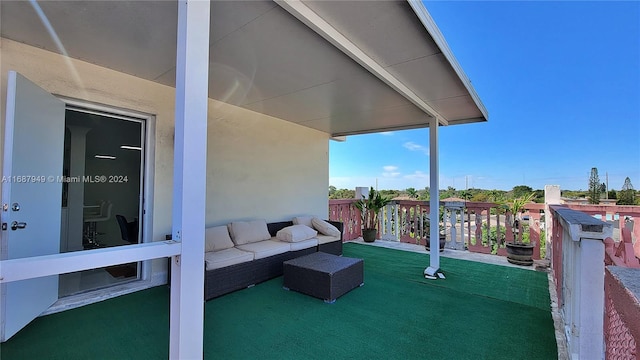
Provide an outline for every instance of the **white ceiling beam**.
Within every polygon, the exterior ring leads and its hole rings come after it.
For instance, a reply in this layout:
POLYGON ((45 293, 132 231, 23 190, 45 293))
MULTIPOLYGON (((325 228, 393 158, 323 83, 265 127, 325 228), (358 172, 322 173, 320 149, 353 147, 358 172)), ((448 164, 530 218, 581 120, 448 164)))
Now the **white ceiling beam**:
POLYGON ((448 121, 407 86, 364 52, 355 44, 307 6, 301 0, 275 0, 276 3, 311 29, 362 66, 412 103, 430 116, 438 120, 439 124, 448 125, 448 121))

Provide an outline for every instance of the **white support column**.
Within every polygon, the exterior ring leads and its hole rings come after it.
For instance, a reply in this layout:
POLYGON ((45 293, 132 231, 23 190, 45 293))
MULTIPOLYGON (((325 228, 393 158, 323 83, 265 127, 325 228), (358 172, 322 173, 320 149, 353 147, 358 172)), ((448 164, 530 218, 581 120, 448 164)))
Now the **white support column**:
MULTIPOLYGON (((439 124, 437 118, 431 118, 429 122, 430 148, 430 220, 433 224, 433 221, 438 222, 439 218, 439 164, 438 141, 438 131, 439 124)), ((439 226, 430 226, 430 249, 439 249, 439 226)), ((432 271, 437 271, 440 267, 440 256, 439 251, 430 251, 430 267, 432 271)))
POLYGON ((178 6, 177 54, 176 71, 176 102, 173 201, 173 216, 172 233, 173 239, 182 243, 181 255, 172 258, 171 273, 170 343, 170 359, 201 359, 203 355, 204 279, 204 248, 207 128, 210 4, 208 0, 179 0, 178 6))
POLYGON ((396 236, 393 232, 392 221, 394 208, 397 206, 392 202, 384 207, 382 211, 384 215, 384 219, 382 219, 381 224, 382 224, 381 239, 391 241, 397 241, 396 236))
POLYGON ((447 220, 450 224, 450 239, 448 240, 450 249, 451 248, 455 248, 455 246, 457 239, 457 233, 456 229, 457 221, 457 212, 455 208, 447 208, 445 205, 445 212, 447 220))
POLYGON ((394 224, 393 223, 394 228, 393 230, 397 241, 400 241, 400 226, 399 209, 399 205, 396 203, 393 208, 394 224))
POLYGON ((388 204, 390 205, 385 206, 385 214, 386 218, 385 225, 385 233, 386 239, 393 239, 393 232, 392 225, 393 211, 394 205, 388 204))
POLYGON ((460 220, 461 224, 460 233, 460 243, 456 244, 458 250, 464 250, 466 249, 465 236, 465 207, 464 207, 460 209, 460 220))
POLYGON ((459 250, 465 250, 464 227, 464 207, 462 203, 456 202, 451 203, 445 203, 445 215, 447 220, 450 224, 450 237, 447 241, 445 246, 450 249, 459 250), (460 220, 460 232, 457 228, 458 222, 458 217, 460 220))
POLYGON ((545 259, 550 260, 552 259, 552 255, 553 247, 551 242, 552 236, 552 220, 551 213, 549 207, 551 205, 557 205, 561 203, 561 191, 559 185, 545 185, 544 191, 545 203, 545 239, 540 240, 546 242, 546 250, 545 259))

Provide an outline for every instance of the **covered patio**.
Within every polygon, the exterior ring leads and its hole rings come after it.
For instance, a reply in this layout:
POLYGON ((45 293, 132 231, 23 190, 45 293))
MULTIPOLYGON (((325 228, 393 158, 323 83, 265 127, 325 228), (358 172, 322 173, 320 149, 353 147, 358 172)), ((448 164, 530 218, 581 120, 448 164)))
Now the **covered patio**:
MULTIPOLYGON (((140 244, 64 253, 41 251, 14 257, 3 251, 0 278, 4 289, 25 281, 131 262, 142 262, 140 280, 123 291, 83 297, 90 302, 164 284, 171 272, 170 319, 163 342, 169 341, 171 358, 197 358, 202 355, 204 310, 202 304, 204 228, 240 219, 290 220, 292 216, 308 214, 323 216, 328 213, 328 141, 349 135, 429 126, 432 208, 438 209, 438 128, 442 126, 487 121, 487 112, 421 1, 409 1, 331 2, 275 1, 42 2, 2 1, 0 12, 2 19, 2 100, 4 106, 15 71, 56 99, 61 108, 78 105, 88 112, 105 111, 113 115, 141 115, 148 130, 143 138, 146 160, 141 178, 146 179, 144 193, 140 195, 140 244), (172 258, 170 268, 165 259, 172 258)), ((54 210, 46 214, 53 226, 38 226, 36 219, 17 219, 17 214, 3 211, 3 222, 21 221, 31 224, 23 234, 38 228, 42 232, 28 236, 27 248, 40 251, 40 241, 55 238, 60 231, 54 210)), ((3 203, 11 204, 22 199, 12 199, 3 183, 3 203)), ((58 299, 55 290, 51 302, 31 315, 36 316, 58 299)), ((3 175, 16 175, 5 159, 3 175)), ((438 255, 429 258, 431 267, 440 268, 438 255)), ((12 232, 3 232, 3 240, 10 243, 12 232)), ((2 308, 2 314, 12 314, 11 309, 2 308)), ((13 299, 25 307, 24 299, 13 299)), ((9 122, 3 112, 3 126, 9 122)), ((66 302, 58 308, 74 306, 66 302)), ((423 257, 422 268, 429 265, 423 257)))
MULTIPOLYGON (((282 277, 210 301, 205 304, 204 327, 204 358, 241 358, 298 359, 331 358, 364 358, 511 359, 515 358, 542 359, 557 358, 553 321, 550 312, 547 273, 442 257, 442 264, 447 270, 447 281, 428 281, 419 275, 429 255, 347 242, 344 256, 361 257, 365 263, 365 285, 344 295, 333 304, 326 304, 318 299, 282 289, 282 277)), ((40 318, 2 346, 2 359, 49 358, 82 358, 89 355, 96 359, 130 358, 154 359, 167 357, 169 310, 169 290, 165 287, 157 287, 81 308, 40 318)))

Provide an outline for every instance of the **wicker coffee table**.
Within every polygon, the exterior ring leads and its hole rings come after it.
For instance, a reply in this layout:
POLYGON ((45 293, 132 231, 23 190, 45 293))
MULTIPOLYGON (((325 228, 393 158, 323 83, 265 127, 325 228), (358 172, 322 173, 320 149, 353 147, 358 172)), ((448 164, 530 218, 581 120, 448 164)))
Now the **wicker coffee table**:
POLYGON ((284 272, 284 288, 287 290, 292 290, 322 299, 327 303, 333 303, 339 297, 353 289, 363 285, 363 259, 351 258, 338 256, 321 252, 318 252, 283 262, 284 272))

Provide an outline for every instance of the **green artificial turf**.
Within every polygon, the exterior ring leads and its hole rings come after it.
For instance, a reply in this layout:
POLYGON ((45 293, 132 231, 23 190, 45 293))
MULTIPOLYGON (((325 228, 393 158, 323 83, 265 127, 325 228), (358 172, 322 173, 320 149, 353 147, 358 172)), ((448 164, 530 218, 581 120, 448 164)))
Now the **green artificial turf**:
MULTIPOLYGON (((447 280, 425 280, 421 273, 428 264, 428 255, 411 253, 356 244, 345 244, 344 256, 365 258, 365 285, 355 289, 341 297, 333 304, 326 304, 321 300, 291 291, 282 290, 282 277, 206 302, 205 310, 204 358, 209 359, 540 359, 557 359, 556 343, 550 309, 546 274, 530 271, 445 258, 441 258, 441 267, 447 276, 447 280)), ((165 286, 143 291, 72 310, 39 318, 1 346, 1 359, 162 359, 168 357, 168 333, 169 291, 165 286)))

